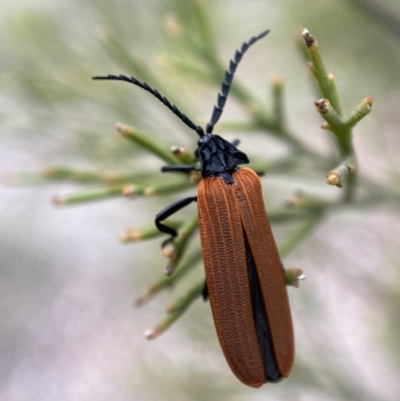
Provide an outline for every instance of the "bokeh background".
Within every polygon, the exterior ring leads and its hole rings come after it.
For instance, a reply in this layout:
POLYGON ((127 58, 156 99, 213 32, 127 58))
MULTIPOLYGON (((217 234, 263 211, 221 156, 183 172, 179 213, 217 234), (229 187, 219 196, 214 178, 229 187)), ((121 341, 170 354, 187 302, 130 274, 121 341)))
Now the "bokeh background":
MULTIPOLYGON (((33 172, 54 164, 83 169, 149 169, 156 172, 162 163, 152 157, 143 157, 140 151, 115 134, 114 126, 117 120, 132 125, 168 144, 195 144, 194 135, 151 96, 128 84, 91 82, 91 75, 110 73, 130 73, 128 62, 116 50, 118 43, 154 75, 186 109, 194 121, 207 122, 219 87, 213 83, 205 84, 190 74, 179 73, 168 60, 169 55, 185 63, 191 59, 180 38, 167 33, 168 21, 178 21, 182 28, 195 34, 198 29, 194 2, 181 0, 51 1, 0 0, 0 170, 3 182, 0 187, 0 399, 6 401, 40 400, 113 401, 142 400, 375 400, 400 400, 400 235, 398 153, 400 146, 400 3, 396 0, 322 0, 252 1, 204 0, 221 60, 227 63, 236 48, 253 35, 269 27, 273 33, 249 51, 235 75, 267 108, 271 107, 270 81, 279 74, 285 81, 285 110, 288 124, 300 139, 322 153, 335 152, 328 132, 319 129, 322 121, 312 104, 318 96, 297 44, 300 28, 307 27, 319 42, 328 69, 336 74, 338 89, 344 110, 350 111, 365 97, 374 96, 374 111, 356 127, 354 141, 359 161, 361 192, 364 176, 378 183, 375 201, 361 207, 356 203, 331 212, 284 261, 285 265, 303 268, 307 277, 299 289, 289 288, 296 335, 297 358, 291 377, 277 385, 268 385, 258 390, 247 388, 234 378, 221 354, 208 304, 197 300, 186 314, 160 338, 147 342, 142 333, 163 317, 165 305, 185 291, 180 286, 165 292, 139 310, 132 306, 134 298, 154 279, 161 276, 165 262, 159 251, 159 240, 123 245, 116 238, 126 227, 149 223, 161 208, 178 198, 174 196, 129 199, 121 198, 69 207, 55 207, 51 202, 52 196, 78 190, 84 186, 65 182, 16 185, 15 172, 33 172), (116 41, 112 47, 107 40, 111 35, 116 41)), ((307 173, 272 174, 262 179, 268 204, 279 205, 298 188, 333 199, 341 189, 325 186, 325 170, 307 173)), ((251 156, 269 158, 283 150, 268 134, 226 133, 226 137, 241 136, 243 149, 251 156)), ((231 99, 221 120, 246 119, 246 112, 231 99)), ((279 243, 284 240, 287 230, 273 226, 279 243)), ((187 277, 186 284, 201 278, 201 267, 187 277)))

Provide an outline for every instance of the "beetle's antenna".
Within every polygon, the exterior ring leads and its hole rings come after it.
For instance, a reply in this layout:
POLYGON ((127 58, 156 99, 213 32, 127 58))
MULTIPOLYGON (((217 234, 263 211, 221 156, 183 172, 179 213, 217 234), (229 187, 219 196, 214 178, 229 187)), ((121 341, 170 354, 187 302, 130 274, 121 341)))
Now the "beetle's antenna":
POLYGON ((217 103, 214 107, 211 119, 206 128, 206 133, 212 133, 213 129, 215 125, 218 121, 222 114, 230 89, 236 69, 244 54, 248 49, 252 45, 260 39, 266 36, 270 31, 266 30, 260 34, 251 38, 248 42, 244 42, 239 50, 237 50, 232 60, 230 61, 229 68, 225 73, 225 78, 222 84, 221 88, 221 92, 218 94, 217 103))
POLYGON ((125 81, 133 84, 149 92, 159 100, 167 107, 177 116, 188 126, 192 129, 196 131, 201 138, 204 134, 202 127, 195 125, 184 113, 180 112, 178 108, 173 104, 170 103, 168 99, 160 94, 157 90, 152 88, 146 83, 140 81, 133 77, 129 77, 122 75, 109 75, 105 76, 96 76, 91 78, 94 80, 114 80, 125 81))

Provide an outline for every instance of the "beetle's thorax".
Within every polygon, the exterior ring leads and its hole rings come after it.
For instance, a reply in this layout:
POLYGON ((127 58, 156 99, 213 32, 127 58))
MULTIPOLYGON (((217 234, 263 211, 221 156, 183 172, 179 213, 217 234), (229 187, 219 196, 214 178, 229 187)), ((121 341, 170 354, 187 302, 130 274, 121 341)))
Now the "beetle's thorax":
POLYGON ((221 137, 210 133, 208 133, 201 137, 198 142, 199 148, 199 156, 201 164, 202 177, 217 176, 222 177, 226 183, 233 183, 232 175, 237 169, 238 165, 250 163, 246 154, 240 151, 233 145, 221 137))

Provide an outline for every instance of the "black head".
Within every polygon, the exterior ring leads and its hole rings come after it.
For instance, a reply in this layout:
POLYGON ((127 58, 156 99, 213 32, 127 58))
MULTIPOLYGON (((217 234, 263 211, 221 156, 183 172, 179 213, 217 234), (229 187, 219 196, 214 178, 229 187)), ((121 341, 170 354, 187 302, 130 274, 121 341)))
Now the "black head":
POLYGON ((238 165, 250 163, 246 154, 240 151, 233 145, 218 135, 214 135, 209 133, 201 137, 198 141, 199 148, 198 152, 201 165, 202 177, 217 176, 221 176, 228 184, 233 182, 231 175, 237 169, 238 165))

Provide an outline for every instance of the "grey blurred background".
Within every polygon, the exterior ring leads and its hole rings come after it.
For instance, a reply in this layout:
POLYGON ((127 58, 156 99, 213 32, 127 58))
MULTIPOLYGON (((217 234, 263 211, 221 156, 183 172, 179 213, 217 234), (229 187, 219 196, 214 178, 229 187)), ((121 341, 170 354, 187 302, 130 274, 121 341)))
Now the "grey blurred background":
MULTIPOLYGON (((127 226, 147 224, 163 206, 172 202, 177 196, 133 199, 118 198, 102 202, 59 208, 51 204, 51 197, 84 187, 69 183, 21 186, 0 184, 0 399, 5 401, 174 400, 400 400, 399 241, 400 230, 398 157, 400 122, 400 16, 399 0, 374 2, 337 0, 237 1, 205 1, 221 59, 227 62, 239 44, 268 27, 272 34, 250 50, 235 76, 269 108, 269 84, 278 73, 284 79, 288 125, 313 148, 325 152, 333 147, 328 133, 320 129, 321 119, 312 105, 318 94, 295 42, 298 29, 306 26, 318 40, 328 69, 335 74, 344 110, 350 111, 365 97, 374 96, 374 111, 357 126, 354 139, 361 174, 377 181, 387 188, 380 201, 365 207, 349 206, 330 215, 284 261, 285 265, 304 268, 307 278, 298 289, 289 288, 296 335, 296 363, 291 377, 277 385, 268 385, 258 390, 247 388, 234 378, 221 354, 208 304, 198 300, 172 328, 155 341, 147 341, 142 334, 163 316, 165 305, 182 293, 180 287, 162 294, 139 310, 132 306, 133 300, 148 283, 161 276, 165 261, 158 252, 160 239, 123 246, 116 238, 127 226), (368 9, 369 4, 385 8, 384 12, 368 9)), ((45 166, 59 164, 85 169, 136 168, 144 163, 155 172, 162 163, 142 157, 113 131, 116 121, 131 124, 168 144, 196 143, 191 133, 147 94, 129 85, 91 82, 91 75, 131 72, 105 49, 103 37, 109 32, 148 67, 188 110, 192 119, 203 123, 209 116, 219 88, 212 84, 205 86, 189 76, 175 73, 165 56, 187 57, 179 39, 166 35, 165 22, 175 17, 186 30, 195 29, 195 10, 191 1, 174 0, 56 1, 0 0, 0 172, 4 180, 16 171, 36 171, 45 166)), ((271 175, 263 179, 268 204, 278 205, 298 187, 333 198, 340 189, 325 186, 325 171, 316 171, 312 177, 271 175)), ((243 136, 243 148, 251 156, 270 158, 280 147, 267 136, 243 136)), ((246 115, 234 101, 228 102, 223 120, 246 115)), ((201 268, 187 276, 188 283, 202 276, 201 268)), ((286 234, 278 227, 273 227, 279 243, 286 234)))

